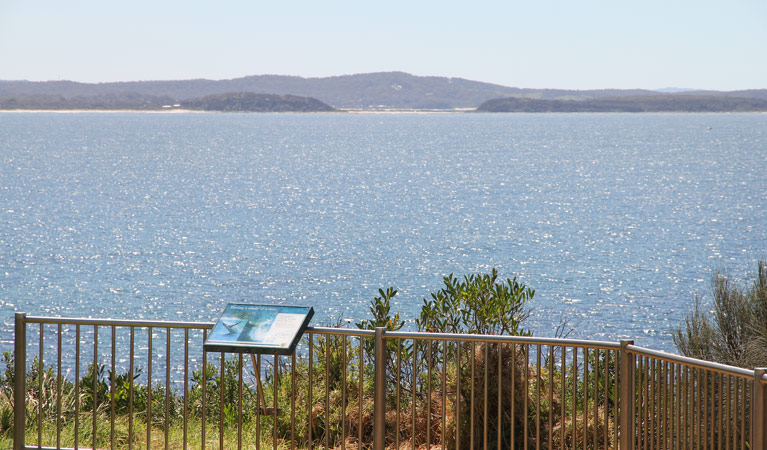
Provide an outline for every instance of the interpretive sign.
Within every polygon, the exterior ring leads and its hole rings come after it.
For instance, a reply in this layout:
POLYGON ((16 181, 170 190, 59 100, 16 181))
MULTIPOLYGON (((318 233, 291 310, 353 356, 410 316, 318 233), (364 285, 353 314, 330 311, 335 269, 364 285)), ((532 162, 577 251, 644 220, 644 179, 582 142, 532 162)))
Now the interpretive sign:
POLYGON ((229 303, 226 307, 205 341, 204 346, 205 351, 214 352, 252 353, 288 355, 292 354, 299 340, 314 314, 313 307, 285 306, 277 305, 233 304, 229 303))

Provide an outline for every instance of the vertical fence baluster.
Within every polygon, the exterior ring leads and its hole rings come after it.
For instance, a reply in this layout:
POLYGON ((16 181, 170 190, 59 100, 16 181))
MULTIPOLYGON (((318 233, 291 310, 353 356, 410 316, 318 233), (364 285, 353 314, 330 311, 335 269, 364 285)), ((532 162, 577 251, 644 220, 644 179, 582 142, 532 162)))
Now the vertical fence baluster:
MULTIPOLYGON (((432 349, 432 341, 428 339, 427 346, 427 385, 425 410, 426 420, 426 447, 431 448, 431 409, 432 387, 432 349)), ((376 373, 379 369, 376 365, 376 373)))
POLYGON ((717 429, 717 445, 719 450, 723 449, 722 448, 723 429, 724 424, 723 419, 723 414, 725 410, 724 395, 724 390, 723 386, 724 382, 724 374, 715 375, 718 380, 719 394, 718 399, 717 416, 718 420, 717 429))
POLYGON ((530 351, 529 344, 524 344, 524 376, 523 405, 524 403, 523 412, 523 428, 524 434, 523 441, 525 449, 529 448, 528 443, 529 434, 528 431, 529 426, 528 417, 528 408, 529 386, 529 377, 530 355, 530 351))
MULTIPOLYGON (((219 374, 220 380, 218 388, 219 400, 219 425, 219 450, 223 450, 224 446, 224 411, 225 389, 225 352, 221 352, 220 357, 220 370, 219 374)), ((257 431, 257 435, 258 443, 260 440, 260 435, 257 431)), ((261 372, 257 371, 257 375, 261 372)), ((260 415, 256 416, 260 418, 260 415)))
MULTIPOLYGON (((614 448, 618 449, 619 443, 619 434, 618 430, 619 412, 619 406, 621 401, 620 394, 620 386, 619 382, 620 378, 620 359, 617 351, 613 350, 613 370, 614 376, 612 380, 611 386, 613 394, 613 411, 612 409, 613 421, 612 425, 614 448)), ((632 419, 635 414, 632 410, 632 419)), ((632 423, 633 425, 633 418, 632 423)))
MULTIPOLYGON (((277 423, 278 401, 279 370, 279 355, 274 355, 273 360, 273 409, 272 413, 273 417, 272 429, 273 433, 273 450, 277 449, 278 434, 277 433, 277 423)), ((344 381, 343 388, 345 392, 346 389, 346 384, 344 381)), ((346 369, 345 364, 344 366, 344 372, 346 369)), ((345 415, 342 419, 344 420, 345 415)))
POLYGON ((75 407, 74 416, 74 448, 77 450, 79 447, 79 429, 80 407, 80 326, 78 323, 75 328, 76 329, 75 340, 75 388, 74 409, 75 407))
POLYGON ((171 329, 166 326, 166 362, 165 385, 165 413, 164 422, 165 426, 164 435, 164 449, 168 450, 169 446, 169 439, 170 393, 170 379, 171 357, 171 329))
POLYGON ((135 340, 135 327, 131 326, 130 331, 129 365, 129 427, 128 436, 129 450, 132 450, 134 438, 133 435, 133 415, 134 397, 133 399, 134 391, 134 358, 135 352, 134 348, 135 340))
MULTIPOLYGON (((98 355, 98 326, 94 324, 94 352, 93 361, 92 408, 92 449, 97 449, 97 423, 96 416, 98 401, 98 384, 99 378, 98 355)), ((41 332, 42 330, 42 323, 41 325, 41 332)), ((41 366, 41 372, 42 370, 42 364, 41 366)))
POLYGON ((396 413, 395 422, 395 448, 400 449, 400 438, 401 432, 400 428, 401 406, 401 379, 402 369, 401 362, 402 338, 396 339, 397 344, 396 365, 397 369, 396 384, 396 408, 395 415, 396 413))
MULTIPOLYGON (((561 424, 560 429, 560 443, 559 448, 564 449, 566 448, 565 441, 565 427, 566 422, 565 418, 566 414, 566 357, 567 351, 564 345, 561 348, 561 358, 560 362, 561 366, 560 381, 560 395, 559 395, 561 404, 560 407, 560 420, 561 424)), ((553 443, 549 446, 554 449, 553 443)))
POLYGON ((615 412, 617 401, 617 395, 613 393, 615 377, 617 373, 614 367, 614 360, 611 349, 604 349, 605 357, 604 374, 603 407, 603 414, 604 428, 603 433, 604 447, 609 448, 617 446, 617 435, 613 437, 613 427, 615 416, 615 412))
MULTIPOLYGON (((313 394, 313 333, 308 333, 308 358, 309 362, 308 373, 308 391, 307 395, 308 401, 307 413, 308 417, 308 447, 310 450, 314 448, 312 432, 313 424, 313 401, 312 403, 313 394)), ((362 393, 360 389, 360 412, 362 409, 362 393)), ((360 358, 360 366, 362 366, 362 361, 360 358)))
POLYGON ((416 400, 417 364, 417 340, 413 338, 412 374, 411 397, 411 418, 412 422, 411 441, 411 450, 416 450, 416 400))
MULTIPOLYGON (((548 447, 549 449, 553 448, 553 435, 554 413, 553 401, 554 381, 554 362, 555 364, 554 346, 550 345, 548 354, 549 362, 549 366, 548 370, 549 374, 548 387, 548 447)), ((497 448, 500 449, 500 444, 497 448)))
POLYGON ((668 407, 667 396, 666 370, 665 361, 657 360, 658 369, 657 374, 658 384, 657 388, 658 392, 658 405, 657 409, 658 423, 658 428, 657 432, 658 438, 658 448, 665 448, 665 439, 667 435, 666 412, 668 407))
POLYGON ((713 445, 713 414, 714 416, 713 399, 711 393, 711 387, 709 381, 711 378, 711 374, 706 370, 703 371, 704 381, 704 402, 705 407, 704 422, 704 430, 706 445, 710 449, 713 445))
POLYGON ((589 365, 589 352, 587 347, 583 347, 583 359, 584 363, 583 376, 583 427, 584 425, 582 440, 583 449, 587 448, 588 437, 589 417, 588 387, 589 365))
POLYGON ((540 449, 541 443, 540 435, 541 409, 541 384, 542 380, 541 375, 541 345, 537 343, 536 348, 536 449, 540 449))
POLYGON ((489 388, 488 372, 489 356, 489 343, 483 343, 484 350, 483 367, 484 372, 483 383, 483 398, 484 402, 483 415, 483 449, 487 450, 488 446, 488 427, 489 405, 489 400, 488 396, 489 388))
POLYGON ((111 361, 110 388, 110 449, 114 450, 115 425, 116 403, 116 394, 115 390, 116 376, 116 355, 117 351, 116 346, 116 328, 113 324, 111 328, 111 350, 112 348, 111 361))
POLYGON ((14 334, 14 391, 13 398, 14 402, 13 421, 14 425, 13 444, 14 450, 23 450, 26 444, 25 440, 26 418, 26 348, 27 344, 26 329, 26 313, 15 313, 14 334))
POLYGON ((146 437, 147 435, 146 449, 151 450, 151 440, 152 418, 152 358, 153 336, 153 331, 152 327, 148 327, 148 350, 147 365, 148 369, 146 411, 146 437))
MULTIPOLYGON (((188 390, 189 348, 188 344, 189 336, 189 328, 184 328, 184 363, 183 396, 184 394, 183 403, 182 446, 183 450, 187 450, 187 445, 188 411, 188 390)), ((203 381, 205 377, 203 374, 203 381)))
POLYGON ((671 448, 673 436, 674 400, 673 395, 673 367, 666 361, 664 364, 664 369, 665 397, 666 397, 665 404, 664 420, 665 428, 665 448, 671 448))
MULTIPOLYGON (((442 344, 441 360, 442 362, 441 366, 442 378, 441 394, 442 400, 442 428, 440 434, 441 450, 445 450, 447 429, 447 393, 446 391, 447 387, 446 383, 448 351, 447 350, 447 341, 443 339, 442 344)), ((399 401, 397 404, 397 410, 399 410, 399 401)), ((499 380, 500 378, 500 371, 499 373, 499 380)), ((500 427, 499 432, 500 434, 500 427)))
MULTIPOLYGON (((201 415, 201 449, 205 450, 206 446, 206 416, 207 406, 206 387, 208 383, 207 354, 203 346, 202 359, 202 379, 203 379, 201 396, 202 400, 201 415)), ((207 330, 203 330, 202 343, 207 339, 207 330)))
POLYGON ((37 422, 38 420, 37 429, 37 443, 38 447, 42 446, 42 432, 43 414, 42 409, 43 403, 42 398, 43 386, 42 379, 43 381, 44 363, 44 330, 43 323, 39 323, 39 329, 38 368, 38 401, 37 422))
MULTIPOLYGON (((56 414, 56 444, 57 448, 61 448, 61 427, 62 405, 62 362, 62 325, 60 322, 57 326, 57 392, 56 399, 57 397, 56 414)), ((16 392, 19 392, 17 388, 16 392)))
POLYGON ((385 375, 387 356, 385 335, 385 327, 377 327, 375 330, 375 342, 374 346, 375 358, 375 375, 374 420, 374 435, 373 450, 385 450, 385 402, 386 398, 385 375))
POLYGON ((455 421, 456 426, 455 433, 455 448, 460 450, 460 414, 461 404, 460 400, 461 396, 461 352, 462 342, 457 340, 456 345, 456 378, 455 421))
POLYGON ((696 372, 697 376, 696 378, 698 393, 698 406, 699 404, 696 431, 699 434, 697 438, 699 442, 702 442, 705 448, 709 448, 708 441, 708 435, 706 425, 706 421, 708 416, 707 393, 706 372, 702 369, 698 369, 696 372), (699 407, 703 404, 703 408, 699 407))
POLYGON ((726 428, 725 433, 725 450, 731 450, 731 423, 733 419, 731 412, 732 405, 731 392, 731 377, 726 375, 726 384, 725 411, 724 409, 725 417, 726 428))
POLYGON ((502 387, 502 372, 503 374, 502 365, 503 356, 502 343, 497 343, 498 363, 497 386, 498 407, 497 408, 497 424, 496 435, 497 441, 496 448, 500 450, 502 442, 502 406, 503 402, 502 387))
POLYGON ((598 444, 599 416, 598 412, 599 400, 599 369, 600 349, 595 347, 594 352, 594 367, 593 371, 594 375, 594 395, 593 399, 594 405, 593 411, 594 415, 594 420, 593 441, 594 449, 598 448, 598 444))
POLYGON ((572 417, 571 421, 572 425, 572 435, 571 440, 573 449, 577 448, 577 439, 578 435, 577 430, 577 390, 579 377, 578 364, 578 347, 573 345, 573 359, 572 382, 572 402, 571 406, 572 410, 572 417))
MULTIPOLYGON (((638 448, 643 449, 647 449, 647 422, 646 418, 647 412, 647 388, 646 390, 647 378, 645 364, 645 357, 638 355, 638 384, 637 388, 639 396, 638 401, 638 415, 636 420, 637 424, 637 436, 638 448)), ((633 410, 628 412, 633 415, 633 410)))
POLYGON ((741 441, 741 450, 745 450, 747 440, 751 442, 746 432, 746 424, 747 420, 746 411, 746 405, 748 397, 747 390, 747 385, 745 380, 741 380, 741 441))
MULTIPOLYGON (((341 446, 342 450, 346 450, 346 401, 347 379, 347 360, 346 356, 347 348, 347 340, 346 336, 341 336, 342 342, 342 390, 341 421, 342 428, 341 437, 341 446)), ((275 430, 276 428, 276 419, 275 421, 275 430)))
POLYGON ((684 449, 688 448, 688 435, 690 427, 689 418, 690 397, 689 396, 689 378, 688 367, 684 366, 682 373, 682 408, 683 408, 681 420, 682 420, 682 448, 684 449))
POLYGON ((767 422, 767 385, 762 379, 767 373, 767 368, 754 368, 754 375, 752 393, 753 398, 752 407, 752 443, 751 448, 756 449, 763 449, 767 448, 767 422))
POLYGON ((241 351, 238 355, 238 384, 237 388, 238 392, 238 405, 237 428, 237 446, 238 450, 242 450, 242 432, 243 394, 243 354, 241 351))
POLYGON ((705 448, 709 448, 707 421, 709 415, 708 402, 708 381, 706 371, 702 369, 698 371, 699 397, 699 402, 702 402, 703 406, 703 411, 699 410, 698 419, 698 426, 699 438, 705 448))
POLYGON ((331 346, 331 336, 327 334, 324 337, 325 349, 324 353, 325 363, 325 371, 324 375, 325 383, 325 403, 324 407, 325 413, 325 448, 330 449, 330 413, 329 392, 330 388, 329 381, 329 374, 330 372, 329 365, 331 346))
POLYGON ((619 353, 620 365, 620 408, 619 412, 620 416, 620 450, 630 450, 635 448, 634 434, 635 412, 634 402, 636 389, 635 388, 635 356, 629 353, 627 346, 633 345, 633 340, 621 340, 619 353))
MULTIPOLYGON (((255 375, 257 379, 256 406, 256 449, 260 450, 261 438, 261 424, 260 422, 261 414, 267 412, 262 407, 265 403, 264 394, 261 388, 261 356, 259 353, 255 359, 254 369, 255 375)), ((253 357, 251 353, 251 362, 253 362, 253 357)))
MULTIPOLYGON (((358 438, 358 444, 357 448, 360 449, 362 446, 362 428, 363 406, 363 399, 364 393, 363 378, 364 374, 363 370, 364 366, 364 352, 363 337, 360 335, 359 342, 359 401, 359 415, 358 438)), ((415 383, 413 383, 413 388, 414 390, 415 383)))
POLYGON ((475 448, 474 444, 475 432, 475 377, 476 355, 476 342, 472 340, 471 365, 471 384, 470 407, 470 449, 474 450, 475 448))
POLYGON ((515 394, 516 388, 516 358, 517 354, 516 349, 516 344, 511 342, 511 365, 510 384, 511 388, 510 399, 510 421, 511 425, 510 436, 510 448, 514 449, 516 444, 515 423, 516 419, 515 415, 516 403, 515 394))
POLYGON ((670 364, 671 389, 670 393, 671 397, 671 437, 670 446, 671 450, 675 450, 677 447, 678 441, 679 421, 678 423, 679 411, 679 380, 677 375, 678 365, 676 364, 670 364))
POLYGON ((716 426, 718 413, 717 402, 717 374, 711 371, 708 371, 707 376, 707 380, 710 379, 710 423, 708 424, 710 432, 710 445, 712 448, 716 446, 717 440, 716 426))
POLYGON ((295 450, 295 415, 296 385, 295 381, 296 377, 296 372, 295 368, 296 356, 295 351, 291 356, 291 416, 290 420, 291 426, 290 433, 291 439, 290 450, 295 450))

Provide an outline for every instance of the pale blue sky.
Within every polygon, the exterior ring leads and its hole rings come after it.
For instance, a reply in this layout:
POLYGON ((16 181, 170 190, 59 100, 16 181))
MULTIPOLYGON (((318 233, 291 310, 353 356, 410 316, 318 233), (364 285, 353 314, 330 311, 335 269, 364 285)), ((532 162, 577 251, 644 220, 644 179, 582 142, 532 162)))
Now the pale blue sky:
POLYGON ((0 0, 0 79, 99 81, 206 78, 221 79, 260 74, 280 74, 310 77, 399 70, 419 75, 453 76, 519 87, 584 89, 599 88, 645 88, 680 87, 724 90, 767 88, 767 0, 598 1, 594 0, 418 1, 387 0, 378 2, 321 0, 211 1, 0 0))

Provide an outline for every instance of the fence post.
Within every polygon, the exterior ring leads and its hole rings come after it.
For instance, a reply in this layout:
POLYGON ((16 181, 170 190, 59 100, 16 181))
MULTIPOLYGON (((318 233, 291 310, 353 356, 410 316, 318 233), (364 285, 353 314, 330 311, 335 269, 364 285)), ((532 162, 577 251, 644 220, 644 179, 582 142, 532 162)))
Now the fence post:
POLYGON ((633 340, 621 340, 619 353, 620 363, 620 395, 619 399, 620 403, 619 408, 620 436, 620 450, 630 450, 634 448, 635 440, 634 441, 635 385, 635 356, 627 351, 627 346, 635 344, 633 340))
POLYGON ((374 350, 375 354, 374 371, 375 374, 374 379, 375 388, 374 393, 374 433, 373 450, 385 450, 385 396, 386 350, 386 344, 384 340, 385 327, 376 327, 375 334, 374 350))
POLYGON ((752 423, 752 434, 751 449, 767 450, 767 382, 763 378, 767 372, 767 368, 755 368, 754 373, 752 423))
POLYGON ((26 330, 25 313, 15 313, 15 320, 14 361, 14 425, 13 446, 14 450, 23 450, 25 447, 25 426, 26 412, 25 408, 26 386, 26 330))

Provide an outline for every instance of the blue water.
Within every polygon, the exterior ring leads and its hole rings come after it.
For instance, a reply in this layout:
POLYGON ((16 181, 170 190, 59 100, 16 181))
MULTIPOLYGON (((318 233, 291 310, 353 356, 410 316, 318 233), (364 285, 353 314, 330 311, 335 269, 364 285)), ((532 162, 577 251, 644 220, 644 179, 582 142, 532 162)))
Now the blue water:
POLYGON ((276 114, 0 113, 0 344, 4 350, 11 348, 14 311, 46 315, 196 320, 213 321, 227 302, 244 301, 312 305, 316 311, 314 326, 366 317, 369 301, 382 286, 400 289, 394 306, 407 319, 415 319, 423 299, 441 286, 443 275, 485 272, 496 266, 503 277, 515 277, 536 290, 528 326, 539 336, 551 336, 561 320, 574 329, 569 336, 613 340, 630 336, 640 345, 672 350, 671 332, 683 319, 696 294, 706 296, 712 270, 722 266, 739 279, 749 279, 767 246, 767 114, 402 114, 276 114))

